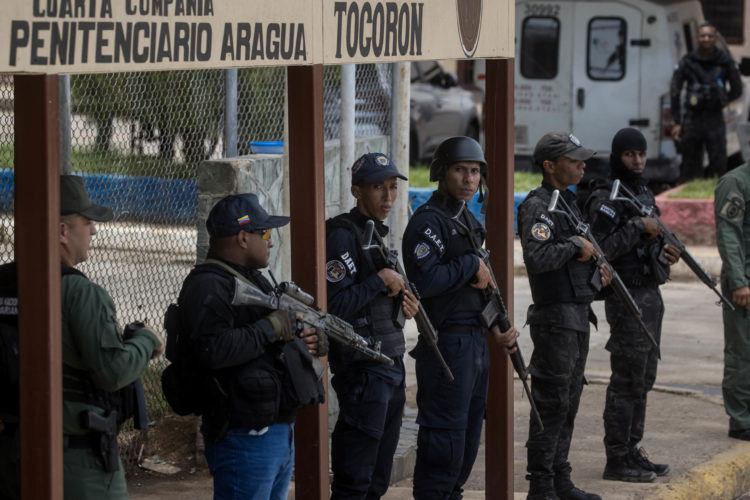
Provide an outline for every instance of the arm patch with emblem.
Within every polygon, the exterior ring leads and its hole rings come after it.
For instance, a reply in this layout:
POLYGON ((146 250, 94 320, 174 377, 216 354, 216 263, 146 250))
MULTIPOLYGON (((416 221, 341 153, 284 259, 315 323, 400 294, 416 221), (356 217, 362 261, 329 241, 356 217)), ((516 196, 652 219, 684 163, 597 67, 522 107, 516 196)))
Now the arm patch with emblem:
POLYGON ((735 222, 742 218, 745 210, 745 203, 743 197, 738 193, 735 192, 730 194, 728 199, 723 206, 720 212, 721 216, 731 221, 735 222))
POLYGON ((423 236, 423 240, 429 243, 435 247, 441 256, 445 252, 445 248, 443 242, 442 242, 438 232, 435 229, 428 225, 424 225, 420 230, 421 235, 423 236))

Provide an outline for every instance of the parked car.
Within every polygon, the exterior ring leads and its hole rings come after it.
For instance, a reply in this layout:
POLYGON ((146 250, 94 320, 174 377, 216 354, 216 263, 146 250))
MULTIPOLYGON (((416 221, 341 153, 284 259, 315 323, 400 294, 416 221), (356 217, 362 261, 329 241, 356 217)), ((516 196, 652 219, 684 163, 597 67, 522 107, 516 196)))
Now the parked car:
POLYGON ((414 164, 431 157, 436 147, 446 138, 459 135, 480 139, 483 93, 478 90, 469 90, 458 86, 455 75, 445 72, 437 61, 424 61, 411 63, 410 132, 410 163, 414 164))

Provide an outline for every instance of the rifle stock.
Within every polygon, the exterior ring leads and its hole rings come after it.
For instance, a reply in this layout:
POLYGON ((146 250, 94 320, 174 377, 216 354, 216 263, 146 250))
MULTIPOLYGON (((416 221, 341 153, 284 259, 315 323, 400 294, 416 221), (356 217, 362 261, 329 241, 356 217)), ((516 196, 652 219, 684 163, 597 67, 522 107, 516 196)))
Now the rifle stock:
POLYGON ((732 310, 735 310, 734 305, 718 290, 717 281, 694 257, 672 231, 665 225, 656 212, 655 207, 649 207, 642 203, 627 187, 623 185, 619 179, 615 179, 609 198, 612 201, 623 201, 629 203, 639 212, 641 216, 654 218, 660 226, 665 243, 678 248, 681 252, 680 256, 688 267, 698 278, 702 282, 707 286, 718 296, 720 300, 718 304, 723 303, 732 310), (620 192, 624 192, 625 196, 618 196, 620 192))
POLYGON ((325 312, 313 306, 314 298, 291 282, 282 283, 275 291, 267 294, 250 283, 235 276, 235 292, 231 305, 254 306, 275 310, 284 310, 294 312, 298 314, 303 325, 321 329, 333 340, 358 351, 372 359, 387 365, 394 365, 393 360, 380 352, 380 342, 372 344, 356 333, 351 325, 345 321, 331 314, 325 312))
POLYGON ((378 232, 374 230, 374 221, 368 220, 366 224, 366 230, 364 240, 367 243, 363 246, 363 250, 367 250, 371 247, 372 239, 375 238, 376 242, 375 246, 379 251, 381 256, 390 268, 402 276, 406 289, 419 301, 417 314, 414 317, 418 332, 431 348, 439 362, 446 377, 450 382, 454 382, 454 377, 450 369, 442 355, 437 345, 437 333, 428 316, 421 302, 420 295, 412 283, 410 283, 402 266, 396 254, 388 249, 384 241, 378 232))

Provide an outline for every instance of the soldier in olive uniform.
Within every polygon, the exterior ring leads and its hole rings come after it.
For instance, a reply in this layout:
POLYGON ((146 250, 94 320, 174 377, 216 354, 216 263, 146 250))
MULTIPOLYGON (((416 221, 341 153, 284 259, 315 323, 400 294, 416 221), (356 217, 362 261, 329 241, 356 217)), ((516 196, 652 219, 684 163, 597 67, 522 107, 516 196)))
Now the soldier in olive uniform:
MULTIPOLYGON (((60 252, 62 263, 61 295, 62 299, 62 317, 64 492, 66 499, 128 499, 123 467, 117 455, 117 430, 127 414, 123 414, 123 389, 133 383, 145 370, 149 361, 161 355, 164 349, 163 339, 151 328, 142 325, 125 339, 117 322, 114 303, 107 292, 73 267, 87 259, 92 236, 98 233, 93 221, 110 221, 113 217, 111 209, 93 204, 87 194, 81 177, 65 175, 60 178, 61 216, 59 227, 60 252), (118 426, 113 435, 107 436, 88 425, 87 421, 105 422, 118 426)), ((7 298, 8 285, 16 282, 15 262, 0 267, 0 282, 7 298)), ((1 322, 13 321, 10 317, 2 315, 1 322)))
POLYGON ((724 374, 722 387, 725 410, 729 416, 729 437, 750 441, 750 336, 750 318, 748 311, 750 304, 750 213, 747 209, 750 201, 750 164, 745 164, 725 174, 720 180, 715 191, 715 212, 717 244, 722 261, 721 284, 723 294, 730 297, 735 306, 734 312, 724 304, 723 314, 725 345, 724 354, 724 374))

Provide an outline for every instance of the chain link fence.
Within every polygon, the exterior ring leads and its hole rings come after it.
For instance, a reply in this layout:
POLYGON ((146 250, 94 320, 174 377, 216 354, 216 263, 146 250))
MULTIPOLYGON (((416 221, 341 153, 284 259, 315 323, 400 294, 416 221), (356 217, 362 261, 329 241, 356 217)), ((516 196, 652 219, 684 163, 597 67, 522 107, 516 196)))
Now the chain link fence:
MULTIPOLYGON (((222 158, 224 149, 224 72, 215 70, 74 75, 70 77, 71 112, 70 135, 72 173, 83 176, 93 201, 113 208, 116 220, 98 225, 99 232, 92 240, 90 258, 78 267, 110 293, 116 304, 120 325, 139 320, 162 330, 163 315, 169 303, 175 301, 182 283, 196 259, 197 188, 196 179, 197 166, 202 160, 222 158)), ((250 143, 257 140, 276 141, 285 139, 286 68, 239 69, 237 73, 237 150, 240 155, 251 153, 250 143)), ((390 67, 386 65, 360 65, 356 70, 355 135, 388 135, 390 127, 390 67)), ((0 74, 0 201, 2 205, 0 263, 13 261, 13 98, 13 76, 0 74)), ((339 137, 341 67, 324 68, 324 100, 325 140, 339 137)), ((167 362, 162 359, 152 363, 142 379, 146 390, 149 419, 159 419, 169 409, 161 394, 160 375, 167 362)), ((128 468, 135 465, 145 434, 126 430, 121 437, 121 457, 128 468)))

